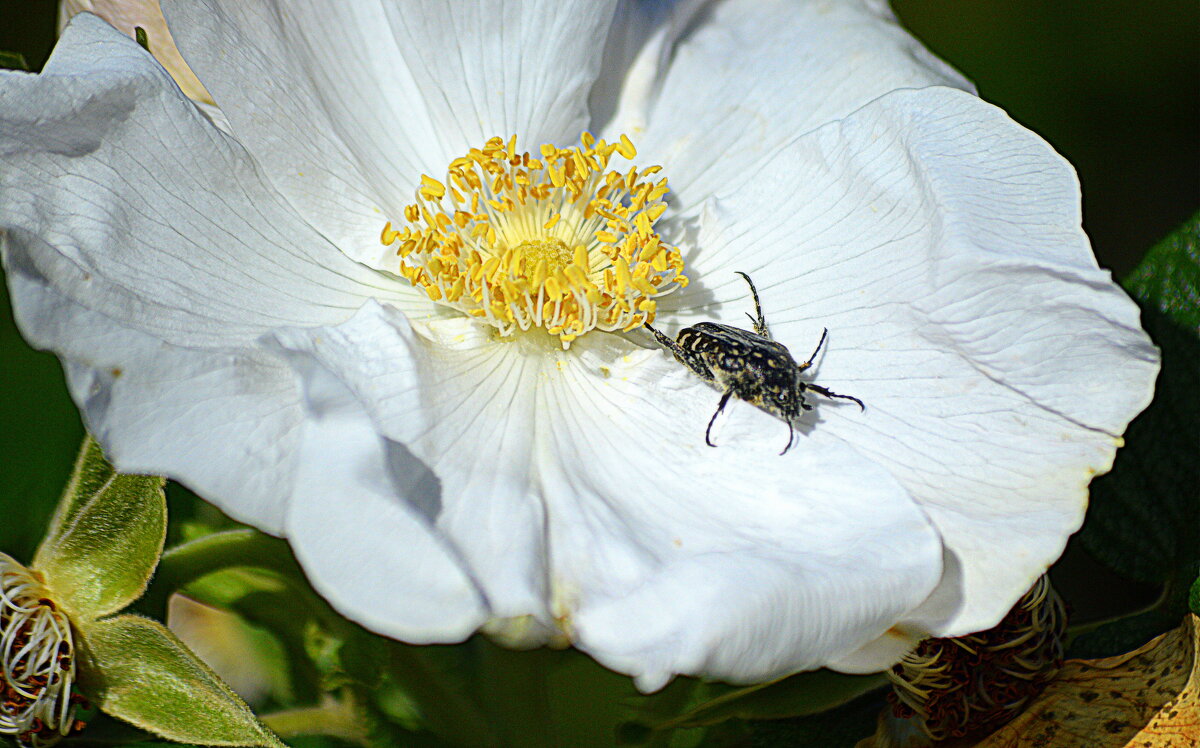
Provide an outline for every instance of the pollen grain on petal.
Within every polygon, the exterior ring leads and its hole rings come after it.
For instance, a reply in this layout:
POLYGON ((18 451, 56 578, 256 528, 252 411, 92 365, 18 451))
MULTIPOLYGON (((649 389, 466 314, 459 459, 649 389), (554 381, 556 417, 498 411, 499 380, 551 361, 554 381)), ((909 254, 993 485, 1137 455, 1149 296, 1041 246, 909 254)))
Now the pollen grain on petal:
POLYGON ((629 330, 654 320, 657 298, 687 284, 681 253, 657 234, 653 225, 666 211, 667 182, 658 165, 621 171, 609 168, 614 154, 628 160, 638 153, 627 136, 612 144, 583 132, 579 146, 564 148, 545 143, 537 150, 541 157, 517 150, 515 134, 506 141, 497 136, 450 162, 444 181, 422 174, 415 203, 404 208, 404 227, 385 224, 380 237, 383 244, 395 247, 400 260, 399 273, 435 301, 490 323, 504 336, 538 327, 559 338, 564 347, 589 330, 629 330))

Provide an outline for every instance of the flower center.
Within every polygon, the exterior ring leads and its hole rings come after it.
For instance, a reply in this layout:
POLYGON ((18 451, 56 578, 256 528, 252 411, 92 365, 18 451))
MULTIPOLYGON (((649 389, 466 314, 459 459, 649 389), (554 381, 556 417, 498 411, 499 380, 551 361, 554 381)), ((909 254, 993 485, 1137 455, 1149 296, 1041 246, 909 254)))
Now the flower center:
POLYGON ((664 243, 653 228, 666 209, 667 181, 658 165, 640 169, 631 163, 626 171, 608 168, 615 155, 631 162, 637 152, 624 134, 618 143, 607 143, 584 132, 580 146, 561 149, 549 144, 540 146, 541 159, 516 151, 516 135, 506 143, 498 136, 451 162, 443 182, 423 174, 414 204, 405 207, 406 226, 396 230, 388 221, 380 239, 401 257, 399 273, 435 301, 491 323, 503 336, 537 327, 559 337, 563 347, 588 330, 629 330, 655 319, 656 298, 687 284, 679 249, 664 243))
POLYGON ((76 674, 71 626, 66 616, 50 599, 48 591, 34 573, 5 554, 0 553, 0 708, 0 735, 14 735, 22 745, 49 746, 77 727, 74 715, 81 698, 70 693, 76 674))

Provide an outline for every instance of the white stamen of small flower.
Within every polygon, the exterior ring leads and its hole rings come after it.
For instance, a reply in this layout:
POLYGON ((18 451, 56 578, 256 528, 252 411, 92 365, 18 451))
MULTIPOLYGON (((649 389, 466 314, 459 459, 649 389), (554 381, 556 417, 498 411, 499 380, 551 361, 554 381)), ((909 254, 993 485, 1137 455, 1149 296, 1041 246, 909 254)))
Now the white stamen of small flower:
POLYGON ((0 667, 3 679, 0 683, 0 735, 14 736, 21 745, 36 748, 53 745, 77 726, 74 718, 79 698, 71 693, 76 674, 75 653, 69 620, 53 601, 37 574, 0 552, 0 667))
POLYGON ((506 143, 498 136, 451 162, 443 182, 422 174, 416 202, 405 209, 406 228, 395 229, 389 221, 380 235, 384 246, 397 245, 401 275, 426 292, 430 299, 491 323, 504 336, 538 327, 559 338, 564 348, 588 330, 629 330, 655 320, 656 298, 687 284, 679 249, 662 241, 653 226, 666 210, 667 181, 659 166, 607 170, 614 153, 632 161, 637 153, 627 136, 612 144, 583 133, 580 146, 561 149, 549 144, 540 146, 541 159, 516 151, 516 135, 506 143))
POLYGON ((927 639, 886 674, 894 686, 890 698, 896 718, 914 719, 918 728, 933 740, 938 741, 990 733, 1016 716, 1058 671, 1062 663, 1066 618, 1065 605, 1051 586, 1048 576, 1042 575, 995 628, 958 638, 927 639))

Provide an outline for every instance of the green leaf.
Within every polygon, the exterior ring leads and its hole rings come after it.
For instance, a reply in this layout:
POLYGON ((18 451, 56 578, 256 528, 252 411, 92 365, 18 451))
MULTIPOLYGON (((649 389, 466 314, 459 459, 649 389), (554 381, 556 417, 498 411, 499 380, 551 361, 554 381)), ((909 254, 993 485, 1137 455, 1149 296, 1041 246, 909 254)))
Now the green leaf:
POLYGON ((1141 305, 1143 326, 1162 351, 1162 366, 1153 403, 1127 428, 1125 447, 1118 453, 1112 472, 1092 483, 1092 505, 1079 540, 1090 553, 1121 574, 1140 581, 1185 585, 1191 580, 1174 578, 1200 558, 1200 400, 1194 395, 1200 378, 1200 336, 1196 330, 1200 317, 1200 213, 1151 251, 1125 284, 1141 305))
POLYGON ((744 687, 734 687, 708 683, 693 699, 693 704, 685 711, 668 719, 649 725, 655 729, 697 727, 715 724, 734 718, 748 720, 770 720, 818 713, 832 709, 885 684, 887 680, 881 675, 853 676, 826 670, 820 670, 794 675, 774 682, 744 687))
MULTIPOLYGON (((788 746, 792 748, 807 748, 852 747, 872 734, 879 716, 887 707, 884 690, 876 690, 828 711, 791 719, 753 722, 747 725, 752 738, 747 743, 752 746, 788 746)), ((927 745, 912 735, 912 741, 897 740, 898 745, 927 745)))
POLYGON ((121 616, 90 622, 80 627, 82 663, 79 670, 80 687, 104 712, 142 729, 173 741, 218 746, 262 746, 279 747, 285 745, 260 723, 242 700, 164 626, 152 620, 132 615, 121 616))
POLYGON ((1073 659, 1095 659, 1119 655, 1133 650, 1157 636, 1178 626, 1179 618, 1174 612, 1158 607, 1098 625, 1095 629, 1079 635, 1068 644, 1066 655, 1073 659))
POLYGON ((13 69, 25 71, 29 71, 29 67, 24 55, 18 52, 0 51, 0 69, 13 69))
POLYGON ((126 475, 114 472, 96 443, 89 436, 84 442, 74 473, 62 498, 48 534, 35 555, 33 566, 45 575, 48 587, 76 622, 97 618, 118 611, 140 596, 145 589, 161 554, 166 530, 166 509, 163 491, 164 479, 153 476, 126 475))
POLYGON ((115 470, 103 455, 102 449, 90 434, 85 434, 75 461, 72 473, 58 503, 43 542, 43 547, 55 543, 71 523, 79 509, 87 503, 88 499, 96 495, 115 474, 115 470))
POLYGON ((1131 294, 1162 312, 1182 327, 1195 332, 1200 326, 1200 211, 1178 229, 1149 251, 1143 261, 1122 284, 1131 294))
POLYGON ((286 541, 268 536, 252 529, 244 528, 212 533, 168 549, 161 557, 158 573, 145 599, 139 604, 156 618, 165 615, 166 603, 171 593, 209 574, 233 567, 253 567, 269 570, 281 576, 294 580, 304 589, 308 589, 307 581, 286 541))
POLYGON ((1192 614, 1200 615, 1200 576, 1193 583, 1189 590, 1188 601, 1188 608, 1192 614))

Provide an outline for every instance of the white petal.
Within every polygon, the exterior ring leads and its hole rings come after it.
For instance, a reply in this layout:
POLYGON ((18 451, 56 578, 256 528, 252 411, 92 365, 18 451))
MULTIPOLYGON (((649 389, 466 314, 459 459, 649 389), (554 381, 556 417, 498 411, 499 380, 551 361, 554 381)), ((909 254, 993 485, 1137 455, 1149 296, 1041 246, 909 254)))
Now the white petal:
POLYGON ((440 487, 434 475, 401 446, 381 438, 365 411, 344 386, 318 367, 310 367, 304 380, 308 413, 299 454, 299 470, 287 517, 287 535, 313 586, 339 611, 373 630, 413 643, 444 643, 464 640, 486 620, 487 612, 480 595, 453 552, 438 536, 421 510, 439 502, 440 487))
POLYGON ((536 381, 538 359, 523 355, 512 342, 497 342, 490 333, 461 317, 423 329, 439 337, 434 341, 415 333, 403 314, 370 302, 352 319, 337 327, 282 331, 275 336, 281 348, 290 351, 297 369, 308 379, 323 368, 345 383, 363 403, 380 434, 403 444, 439 478, 442 488, 439 502, 417 507, 450 543, 481 590, 493 615, 504 618, 532 615, 545 622, 544 507, 535 493, 532 472, 534 432, 531 383, 536 381))
POLYGON ((587 96, 598 72, 616 0, 490 0, 467 4, 428 0, 410 0, 385 6, 398 47, 419 86, 448 159, 480 145, 489 137, 517 134, 520 147, 531 150, 548 141, 570 146, 588 123, 587 96))
POLYGON ((755 277, 773 334, 804 358, 827 326, 829 340, 811 375, 819 384, 866 401, 867 413, 831 403, 819 407, 827 427, 891 471, 931 516, 961 568, 958 609, 937 598, 943 619, 918 611, 931 633, 948 637, 991 627, 1057 556, 1082 519, 1090 478, 1108 470, 1126 423, 1150 401, 1158 354, 1139 327, 1138 309, 1096 264, 1080 228, 1078 185, 1071 167, 1040 140, 989 105, 953 89, 893 92, 848 118, 798 140, 746 180, 717 195, 704 219, 689 275, 701 282, 664 301, 661 319, 685 324, 704 317, 746 326, 741 314, 753 308, 737 269, 755 277))
POLYGON ((362 3, 279 3, 272 0, 206 0, 163 4, 183 55, 228 115, 235 133, 263 163, 272 181, 308 220, 352 257, 387 270, 395 257, 378 242, 385 221, 400 219, 424 172, 440 178, 451 159, 497 135, 520 134, 523 149, 549 141, 574 141, 587 123, 586 95, 598 72, 612 1, 517 3, 495 0, 467 5, 440 2, 362 3))
POLYGON ((748 406, 735 405, 718 437, 726 447, 715 451, 703 445, 705 425, 719 395, 658 351, 643 351, 612 335, 588 335, 564 353, 550 336, 499 341, 469 320, 438 322, 417 335, 395 311, 370 304, 351 321, 335 328, 276 336, 295 355, 299 371, 326 369, 351 388, 386 436, 404 442, 441 480, 440 504, 423 510, 466 563, 497 617, 532 616, 544 623, 556 619, 577 632, 579 646, 653 690, 680 671, 749 682, 823 664, 862 646, 923 600, 940 577, 941 547, 936 532, 892 477, 839 441, 814 433, 781 459, 787 431, 783 424, 748 406))
MULTIPOLYGON (((844 116, 881 95, 900 88, 948 85, 971 89, 968 82, 928 52, 896 23, 887 5, 861 0, 735 0, 707 5, 692 23, 666 23, 633 65, 617 115, 606 135, 611 139, 623 131, 635 140, 642 160, 666 166, 677 210, 688 211, 762 157, 767 157, 799 135, 844 116)), ((681 3, 676 12, 686 17, 695 12, 695 3, 681 3)))
POLYGON ((285 505, 293 477, 298 431, 303 415, 292 370, 278 358, 253 349, 195 349, 172 345, 127 327, 64 298, 42 283, 14 269, 8 273, 18 323, 23 335, 36 347, 53 349, 64 361, 70 392, 80 408, 89 431, 101 442, 109 459, 123 472, 171 475, 216 504, 234 518, 275 534, 282 534, 285 505))
POLYGON ((544 430, 537 471, 547 505, 556 613, 576 635, 577 645, 610 667, 634 675, 643 690, 655 690, 677 673, 703 675, 738 682, 758 682, 827 664, 879 636, 923 600, 941 576, 941 543, 926 517, 888 473, 818 426, 799 434, 787 455, 778 454, 787 441, 787 426, 746 403, 733 400, 714 434, 716 450, 705 445, 705 428, 720 395, 661 351, 635 351, 614 335, 590 335, 579 339, 538 389, 538 423, 544 430))
POLYGON ((65 28, 69 19, 78 13, 86 11, 95 13, 132 38, 139 27, 145 31, 149 49, 174 79, 189 98, 211 104, 211 97, 184 62, 166 25, 158 0, 62 0, 59 5, 59 31, 65 28))
POLYGON ((10 230, 7 264, 48 280, 60 294, 129 327, 177 345, 242 345, 274 325, 320 323, 343 319, 370 294, 395 297, 397 284, 348 260, 302 222, 260 178, 259 172, 240 146, 213 127, 144 50, 94 16, 82 13, 73 20, 42 74, 4 73, 0 113, 0 227, 10 230))
POLYGON ((672 40, 706 3, 702 0, 674 1, 619 0, 606 37, 600 72, 589 93, 588 106, 591 116, 589 130, 594 133, 606 132, 620 102, 643 98, 634 92, 642 92, 654 87, 658 60, 645 59, 635 66, 647 44, 654 44, 656 49, 664 49, 664 38, 672 40), (665 24, 673 28, 664 30, 665 24))
POLYGON ((264 167, 269 178, 304 218, 351 257, 386 270, 395 256, 379 242, 384 222, 402 217, 404 205, 411 202, 421 173, 443 174, 448 162, 438 148, 438 135, 400 52, 380 2, 277 2, 273 0, 164 0, 163 9, 182 53, 230 120, 231 129, 264 167))

